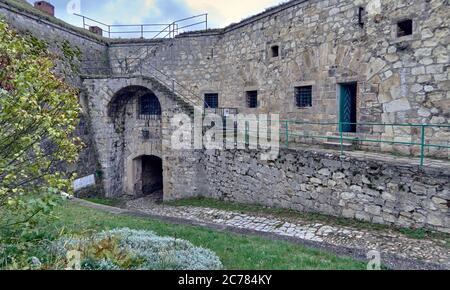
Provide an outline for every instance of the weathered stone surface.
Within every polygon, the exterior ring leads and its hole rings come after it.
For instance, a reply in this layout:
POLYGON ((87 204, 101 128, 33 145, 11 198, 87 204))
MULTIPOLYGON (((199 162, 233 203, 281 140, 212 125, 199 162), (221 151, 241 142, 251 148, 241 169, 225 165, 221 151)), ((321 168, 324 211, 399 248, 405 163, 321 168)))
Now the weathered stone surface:
POLYGON ((248 151, 230 150, 228 151, 218 151, 208 156, 204 162, 205 179, 208 183, 207 196, 224 200, 246 203, 255 203, 270 206, 276 201, 286 201, 283 207, 315 212, 338 216, 351 217, 377 223, 410 227, 422 227, 447 232, 449 231, 449 225, 445 223, 448 212, 448 195, 450 184, 450 171, 429 168, 425 174, 418 166, 397 165, 394 159, 381 161, 349 158, 343 160, 337 155, 308 150, 282 150, 279 157, 275 162, 267 163, 261 160, 257 151, 248 151), (235 171, 228 171, 226 163, 238 160, 245 160, 240 166, 246 167, 250 163, 265 168, 252 184, 250 191, 245 190, 247 183, 246 176, 235 171), (333 160, 341 160, 342 167, 332 175, 327 176, 319 173, 327 172, 322 164, 331 164, 330 172, 336 170, 333 160), (316 170, 321 179, 314 177, 304 179, 300 187, 295 185, 298 178, 316 170), (288 168, 297 168, 292 176, 284 175, 275 175, 273 172, 288 171, 288 168), (307 165, 299 163, 305 159, 311 160, 307 165))
POLYGON ((405 98, 401 98, 403 99, 396 100, 389 103, 385 104, 385 109, 387 113, 392 113, 410 110, 411 109, 410 102, 405 98))
MULTIPOLYGON (((47 41, 55 52, 61 53, 60 44, 66 40, 82 51, 83 57, 80 65, 87 67, 97 60, 98 70, 82 72, 92 75, 83 78, 76 74, 69 76, 69 82, 82 89, 80 100, 83 106, 84 125, 80 125, 80 132, 87 131, 83 139, 88 146, 76 171, 82 176, 97 172, 102 176, 103 188, 107 196, 134 194, 139 183, 133 172, 136 168, 132 161, 140 155, 155 155, 163 158, 164 178, 164 194, 166 199, 203 196, 325 213, 338 216, 343 215, 380 223, 430 228, 448 232, 448 169, 434 169, 424 173, 416 167, 397 164, 393 161, 343 160, 334 154, 316 154, 304 151, 284 152, 273 164, 260 161, 258 154, 241 151, 172 150, 170 118, 176 113, 187 113, 190 109, 186 102, 200 105, 206 92, 218 92, 220 108, 237 108, 239 113, 278 113, 282 120, 334 123, 339 122, 339 85, 351 82, 358 83, 357 114, 359 123, 403 123, 446 124, 450 122, 449 108, 450 84, 448 71, 450 44, 450 31, 443 21, 450 18, 450 12, 443 0, 414 0, 406 6, 402 1, 385 1, 377 8, 376 1, 335 0, 331 1, 293 1, 287 9, 281 9, 220 30, 186 33, 173 39, 121 41, 117 43, 96 39, 23 12, 19 13, 4 3, 0 2, 0 12, 13 27, 47 41), (121 113, 114 121, 108 112, 118 91, 135 86, 145 87, 156 94, 163 110, 160 122, 144 122, 136 118, 137 94, 119 104, 121 113), (294 87, 305 85, 313 86, 313 107, 299 109, 296 105, 294 87), (394 20, 412 16, 414 23, 413 35, 399 38, 394 20), (257 89, 259 106, 255 109, 247 107, 245 91, 257 89), (367 20, 363 28, 357 22, 356 12, 360 6, 368 6, 367 20), (270 54, 272 45, 280 45, 280 55, 274 59, 270 54), (141 140, 142 129, 150 129, 151 140, 141 140), (184 87, 183 91, 171 91, 172 80, 177 81, 177 88, 184 87), (91 76, 105 74, 105 69, 111 76, 91 76)), ((359 126, 355 138, 419 143, 421 129, 395 126, 359 126)), ((371 142, 371 144, 357 144, 364 150, 378 150, 418 156, 417 146, 371 142)), ((293 128, 295 132, 323 136, 335 136, 338 130, 336 125, 310 125, 293 128)), ((435 127, 426 131, 427 143, 447 144, 449 137, 447 130, 435 127)), ((449 159, 448 149, 427 148, 427 155, 449 159)), ((306 140, 292 140, 299 144, 306 140)))

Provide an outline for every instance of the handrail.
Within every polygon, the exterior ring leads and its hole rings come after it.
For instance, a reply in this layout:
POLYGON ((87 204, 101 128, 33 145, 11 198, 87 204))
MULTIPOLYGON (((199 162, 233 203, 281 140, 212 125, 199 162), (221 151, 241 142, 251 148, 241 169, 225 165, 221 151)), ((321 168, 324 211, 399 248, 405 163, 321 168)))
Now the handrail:
POLYGON ((450 124, 425 124, 403 123, 378 123, 364 122, 360 123, 338 122, 310 122, 306 121, 288 120, 280 120, 280 122, 286 122, 299 124, 303 124, 308 125, 306 124, 315 125, 336 125, 343 124, 347 125, 374 126, 393 126, 414 127, 420 127, 424 126, 433 127, 450 127, 450 124))
MULTIPOLYGON (((425 164, 425 153, 426 148, 446 149, 450 149, 450 145, 435 144, 427 142, 426 129, 431 128, 450 128, 450 124, 417 124, 395 123, 362 123, 340 122, 309 122, 293 120, 281 120, 280 123, 284 125, 283 133, 285 137, 285 143, 286 147, 289 147, 290 140, 290 136, 313 139, 330 139, 339 140, 341 155, 343 155, 345 150, 344 141, 375 143, 412 146, 420 146, 420 165, 422 168, 425 164), (354 125, 358 127, 372 126, 393 127, 398 127, 421 128, 416 137, 421 142, 411 140, 410 142, 395 140, 395 138, 406 137, 405 135, 397 136, 392 136, 394 140, 387 140, 368 138, 364 135, 374 135, 374 133, 359 132, 355 130, 357 132, 345 132, 341 129, 344 125, 354 125), (328 126, 336 125, 338 130, 339 136, 325 136, 317 135, 319 136, 300 134, 290 128, 290 124, 305 125, 328 126), (354 134, 346 137, 345 134, 354 134), (363 138, 360 138, 362 134, 363 138)), ((410 133, 407 137, 414 137, 410 133)), ((382 133, 380 133, 380 138, 382 137, 382 133)))
MULTIPOLYGON (((417 135, 417 141, 411 140, 411 142, 395 140, 397 137, 405 137, 404 135, 394 136, 392 140, 382 139, 382 134, 379 135, 380 139, 375 139, 363 135, 372 135, 375 133, 353 132, 356 136, 345 136, 345 132, 340 131, 338 136, 334 135, 330 136, 322 136, 324 129, 320 132, 316 132, 320 135, 303 134, 289 127, 289 124, 296 123, 301 123, 330 126, 330 124, 341 125, 355 125, 368 126, 366 125, 382 126, 382 123, 361 123, 339 122, 305 122, 293 120, 282 120, 278 121, 271 121, 273 124, 279 122, 285 126, 280 126, 280 141, 284 139, 284 148, 290 148, 290 143, 296 143, 292 141, 290 137, 297 137, 314 140, 315 139, 339 140, 340 150, 341 157, 343 156, 346 149, 343 141, 375 143, 394 145, 413 146, 420 147, 419 155, 420 161, 420 167, 425 167, 426 151, 427 148, 442 149, 450 149, 450 139, 445 141, 449 143, 448 145, 430 143, 433 141, 428 142, 425 132, 427 128, 450 128, 450 125, 444 124, 406 124, 402 123, 394 124, 385 124, 385 126, 410 126, 411 128, 420 127, 423 129, 417 135)), ((235 134, 241 134, 245 139, 247 145, 251 137, 259 137, 259 130, 250 130, 246 125, 245 129, 236 127, 232 130, 225 126, 223 128, 224 133, 230 132, 235 134)), ((254 119, 247 121, 249 122, 256 122, 259 127, 259 121, 254 119)), ((416 156, 412 152, 407 156, 416 156)), ((315 129, 315 131, 320 131, 320 127, 315 129)), ((301 144, 303 141, 296 141, 301 144)), ((268 127, 266 123, 263 127, 268 127)), ((414 136, 410 135, 408 136, 412 138, 414 136)), ((390 154, 394 154, 393 150, 390 154)), ((318 145, 323 143, 319 142, 318 145)))
POLYGON ((101 25, 100 29, 108 34, 109 39, 113 35, 121 35, 138 34, 143 39, 146 34, 153 33, 157 33, 157 35, 151 38, 156 38, 165 32, 169 32, 161 38, 172 38, 178 35, 181 30, 187 28, 196 26, 205 25, 204 29, 208 29, 208 13, 201 14, 173 21, 172 23, 161 23, 139 24, 107 24, 83 15, 75 13, 76 16, 81 17, 83 22, 82 27, 88 29, 93 26, 86 23, 87 22, 92 22, 95 24, 101 25), (159 27, 164 27, 160 30, 156 31, 145 29, 151 27, 159 27), (185 23, 188 21, 201 18, 201 20, 197 22, 193 23, 185 23), (139 30, 122 30, 127 27, 134 28, 139 27, 139 30), (115 28, 119 28, 122 29, 118 31, 114 31, 115 28))
MULTIPOLYGON (((83 69, 89 73, 92 70, 98 71, 102 71, 112 75, 125 75, 129 76, 134 74, 139 76, 146 77, 146 73, 154 77, 160 81, 168 87, 175 93, 181 96, 186 101, 190 103, 195 107, 199 105, 198 103, 192 102, 192 98, 187 97, 186 93, 191 96, 194 100, 198 101, 203 105, 203 109, 208 109, 209 107, 207 103, 195 93, 181 83, 176 80, 153 65, 147 62, 147 64, 150 70, 143 71, 143 64, 138 64, 139 68, 136 70, 118 74, 113 72, 113 68, 105 66, 101 61, 95 61, 89 60, 88 63, 101 64, 96 66, 88 67, 83 67, 83 69), (181 92, 175 88, 180 87, 185 93, 181 92), (167 80, 161 79, 157 74, 161 76, 167 80)), ((110 59, 110 61, 115 61, 119 62, 128 60, 128 57, 123 59, 110 59)), ((140 58, 136 58, 136 57, 132 60, 143 60, 140 58)))

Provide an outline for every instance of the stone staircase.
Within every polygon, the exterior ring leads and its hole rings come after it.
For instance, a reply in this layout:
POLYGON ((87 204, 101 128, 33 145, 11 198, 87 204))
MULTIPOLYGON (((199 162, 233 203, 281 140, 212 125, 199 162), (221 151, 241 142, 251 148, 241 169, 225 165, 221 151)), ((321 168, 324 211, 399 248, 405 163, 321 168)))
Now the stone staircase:
POLYGON ((149 48, 144 53, 135 58, 134 57, 135 63, 132 65, 121 66, 121 62, 126 61, 125 59, 121 60, 115 59, 112 61, 118 62, 113 65, 111 63, 111 59, 106 65, 103 61, 93 65, 91 61, 88 69, 83 70, 85 76, 90 77, 100 76, 104 77, 105 76, 113 78, 116 77, 125 77, 129 78, 138 77, 148 80, 157 85, 158 89, 163 92, 172 96, 174 100, 178 102, 184 111, 193 114, 195 109, 203 111, 204 109, 204 103, 203 99, 182 84, 160 70, 147 61, 147 54, 152 52, 149 48))

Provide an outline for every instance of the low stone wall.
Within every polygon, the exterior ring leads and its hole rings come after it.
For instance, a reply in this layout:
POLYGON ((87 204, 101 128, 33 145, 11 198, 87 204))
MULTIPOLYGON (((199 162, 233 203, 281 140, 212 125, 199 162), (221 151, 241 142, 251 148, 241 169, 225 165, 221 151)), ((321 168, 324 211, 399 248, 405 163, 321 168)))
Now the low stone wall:
POLYGON ((256 151, 213 151, 205 153, 203 162, 206 181, 209 185, 207 196, 223 200, 287 208, 299 211, 320 213, 334 216, 359 219, 376 223, 393 225, 403 227, 425 228, 450 233, 450 218, 449 214, 450 196, 450 170, 441 168, 420 168, 416 166, 370 159, 366 157, 341 157, 337 154, 299 150, 283 150, 276 161, 261 161, 256 151))

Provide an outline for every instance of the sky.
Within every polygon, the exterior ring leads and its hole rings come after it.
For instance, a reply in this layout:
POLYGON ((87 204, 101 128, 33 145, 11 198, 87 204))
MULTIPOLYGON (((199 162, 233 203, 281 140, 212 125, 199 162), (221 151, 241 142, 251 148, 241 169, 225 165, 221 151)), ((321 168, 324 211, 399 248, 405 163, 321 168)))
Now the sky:
MULTIPOLYGON (((46 0, 56 6, 55 16, 77 26, 82 26, 82 22, 80 18, 75 16, 70 13, 75 11, 92 18, 107 24, 131 24, 154 23, 170 23, 175 20, 184 18, 199 14, 208 13, 209 28, 221 28, 263 11, 268 8, 287 1, 285 0, 94 0, 46 0)), ((34 0, 26 0, 30 3, 34 3, 34 0)))

